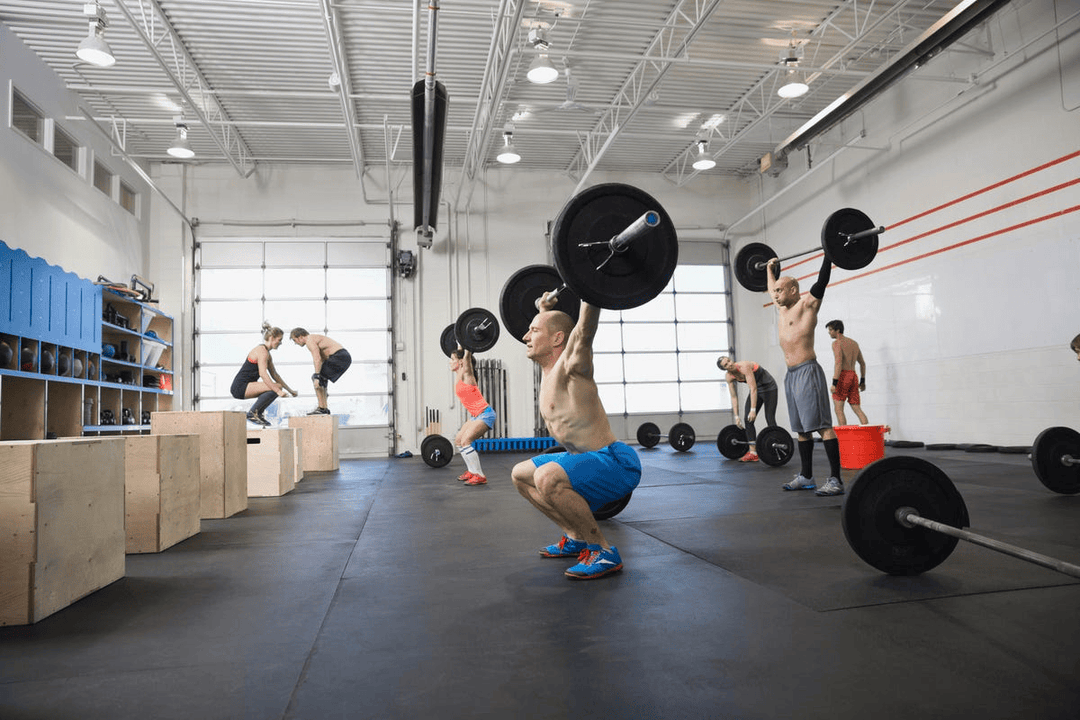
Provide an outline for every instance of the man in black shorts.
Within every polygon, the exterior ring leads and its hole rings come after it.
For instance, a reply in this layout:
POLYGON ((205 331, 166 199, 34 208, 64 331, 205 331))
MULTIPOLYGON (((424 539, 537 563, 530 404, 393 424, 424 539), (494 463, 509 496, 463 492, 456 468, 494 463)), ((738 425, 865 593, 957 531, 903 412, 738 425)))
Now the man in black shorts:
POLYGON ((296 345, 307 348, 312 354, 315 372, 312 376, 313 384, 319 406, 308 415, 330 414, 327 399, 328 382, 336 382, 351 364, 351 356, 341 344, 324 335, 311 334, 303 328, 297 327, 290 332, 290 338, 296 345))

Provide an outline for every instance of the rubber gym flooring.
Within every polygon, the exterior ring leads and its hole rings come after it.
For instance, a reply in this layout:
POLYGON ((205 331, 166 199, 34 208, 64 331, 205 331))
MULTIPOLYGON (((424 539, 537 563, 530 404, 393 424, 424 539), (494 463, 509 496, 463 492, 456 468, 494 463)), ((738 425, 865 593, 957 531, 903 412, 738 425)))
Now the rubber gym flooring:
MULTIPOLYGON (((642 451, 643 480, 626 510, 602 527, 623 555, 625 571, 597 581, 571 582, 561 572, 570 561, 542 559, 535 552, 559 533, 511 487, 509 469, 528 454, 485 455, 489 485, 469 488, 456 481, 462 462, 434 470, 418 459, 346 460, 338 472, 310 474, 283 498, 252 499, 248 510, 225 520, 203 520, 201 533, 160 554, 128 556, 126 577, 33 626, 0 628, 0 719, 119 719, 587 718, 741 719, 1080 718, 1080 581, 965 542, 936 570, 911 579, 885 576, 862 562, 843 539, 839 499, 779 489, 797 470, 797 459, 780 469, 725 460, 709 442, 701 441, 687 454, 664 445, 642 451)), ((1037 481, 1025 456, 886 449, 886 453, 927 457, 948 473, 964 497, 976 532, 1080 564, 1080 496, 1054 495, 1037 481)), ((814 464, 820 478, 827 462, 818 444, 814 464)))

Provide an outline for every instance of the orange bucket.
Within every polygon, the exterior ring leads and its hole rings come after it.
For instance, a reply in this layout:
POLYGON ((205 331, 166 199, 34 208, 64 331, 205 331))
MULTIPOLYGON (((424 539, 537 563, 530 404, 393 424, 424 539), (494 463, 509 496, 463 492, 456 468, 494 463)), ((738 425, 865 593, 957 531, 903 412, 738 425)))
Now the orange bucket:
POLYGON ((884 434, 890 431, 889 426, 873 425, 862 426, 856 425, 833 427, 838 437, 841 460, 841 468, 846 469, 859 469, 872 462, 884 457, 884 434))

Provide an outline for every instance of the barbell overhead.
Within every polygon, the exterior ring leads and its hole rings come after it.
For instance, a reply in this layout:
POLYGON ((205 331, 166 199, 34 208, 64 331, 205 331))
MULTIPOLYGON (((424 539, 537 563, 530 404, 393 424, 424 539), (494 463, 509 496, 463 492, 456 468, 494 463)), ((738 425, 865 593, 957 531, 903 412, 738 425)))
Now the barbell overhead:
POLYGON ((884 572, 895 575, 914 575, 933 568, 948 558, 961 539, 1075 577, 1080 577, 1080 566, 1053 558, 963 529, 969 522, 966 505, 948 476, 933 464, 919 458, 896 456, 874 461, 860 472, 849 490, 842 509, 842 519, 844 534, 852 548, 864 561, 884 572))
MULTIPOLYGON (((835 266, 848 270, 860 269, 872 263, 878 249, 878 237, 884 230, 884 226, 875 226, 866 214, 854 208, 843 208, 832 213, 822 226, 820 249, 835 266)), ((737 281, 747 289, 756 292, 767 290, 767 261, 777 256, 770 246, 762 243, 751 243, 743 247, 736 256, 733 269, 737 281)), ((815 252, 820 248, 811 248, 777 259, 781 262, 815 252)))
MULTIPOLYGON (((501 292, 499 309, 502 323, 510 335, 524 343, 524 336, 537 312, 536 302, 547 292, 554 289, 562 284, 562 280, 557 270, 553 266, 539 264, 527 266, 516 272, 506 281, 501 292)), ((576 322, 580 309, 580 299, 571 290, 565 289, 559 295, 558 309, 566 313, 576 322)))
POLYGON ((603 309, 622 310, 640 306, 657 296, 668 285, 678 261, 678 240, 673 222, 657 201, 644 191, 630 185, 611 183, 588 188, 571 199, 553 223, 551 239, 554 262, 562 281, 584 301, 603 309))
POLYGON ((1053 491, 1064 494, 1074 494, 1080 492, 1080 433, 1067 427, 1049 427, 1040 433, 1032 446, 1031 459, 1033 470, 1044 486, 1053 491))
POLYGON ((457 341, 463 349, 468 350, 474 354, 484 352, 493 347, 499 338, 500 328, 498 321, 491 312, 483 308, 470 308, 460 314, 454 326, 454 330, 457 341))

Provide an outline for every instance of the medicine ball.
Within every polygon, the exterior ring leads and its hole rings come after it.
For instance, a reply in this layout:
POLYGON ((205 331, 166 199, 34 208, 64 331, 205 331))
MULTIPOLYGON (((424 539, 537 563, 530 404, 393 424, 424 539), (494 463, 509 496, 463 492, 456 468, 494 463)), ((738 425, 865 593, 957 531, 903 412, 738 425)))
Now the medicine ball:
POLYGON ((54 366, 54 360, 52 352, 44 349, 41 356, 41 373, 52 373, 54 366))
POLYGON ((13 356, 13 351, 10 345, 5 341, 0 341, 0 368, 5 368, 9 367, 13 356))
POLYGON ((77 356, 73 361, 73 375, 76 377, 82 377, 83 373, 83 364, 81 360, 77 356))
POLYGON ((61 376, 66 376, 70 375, 71 365, 71 360, 69 355, 65 353, 61 353, 58 358, 57 369, 57 374, 61 376))
POLYGON ((104 344, 102 349, 102 353, 105 357, 110 358, 116 356, 117 352, 117 347, 112 344, 104 344))
POLYGON ((27 347, 24 347, 21 352, 21 362, 20 369, 23 371, 29 372, 34 370, 34 366, 35 356, 33 350, 27 347))

